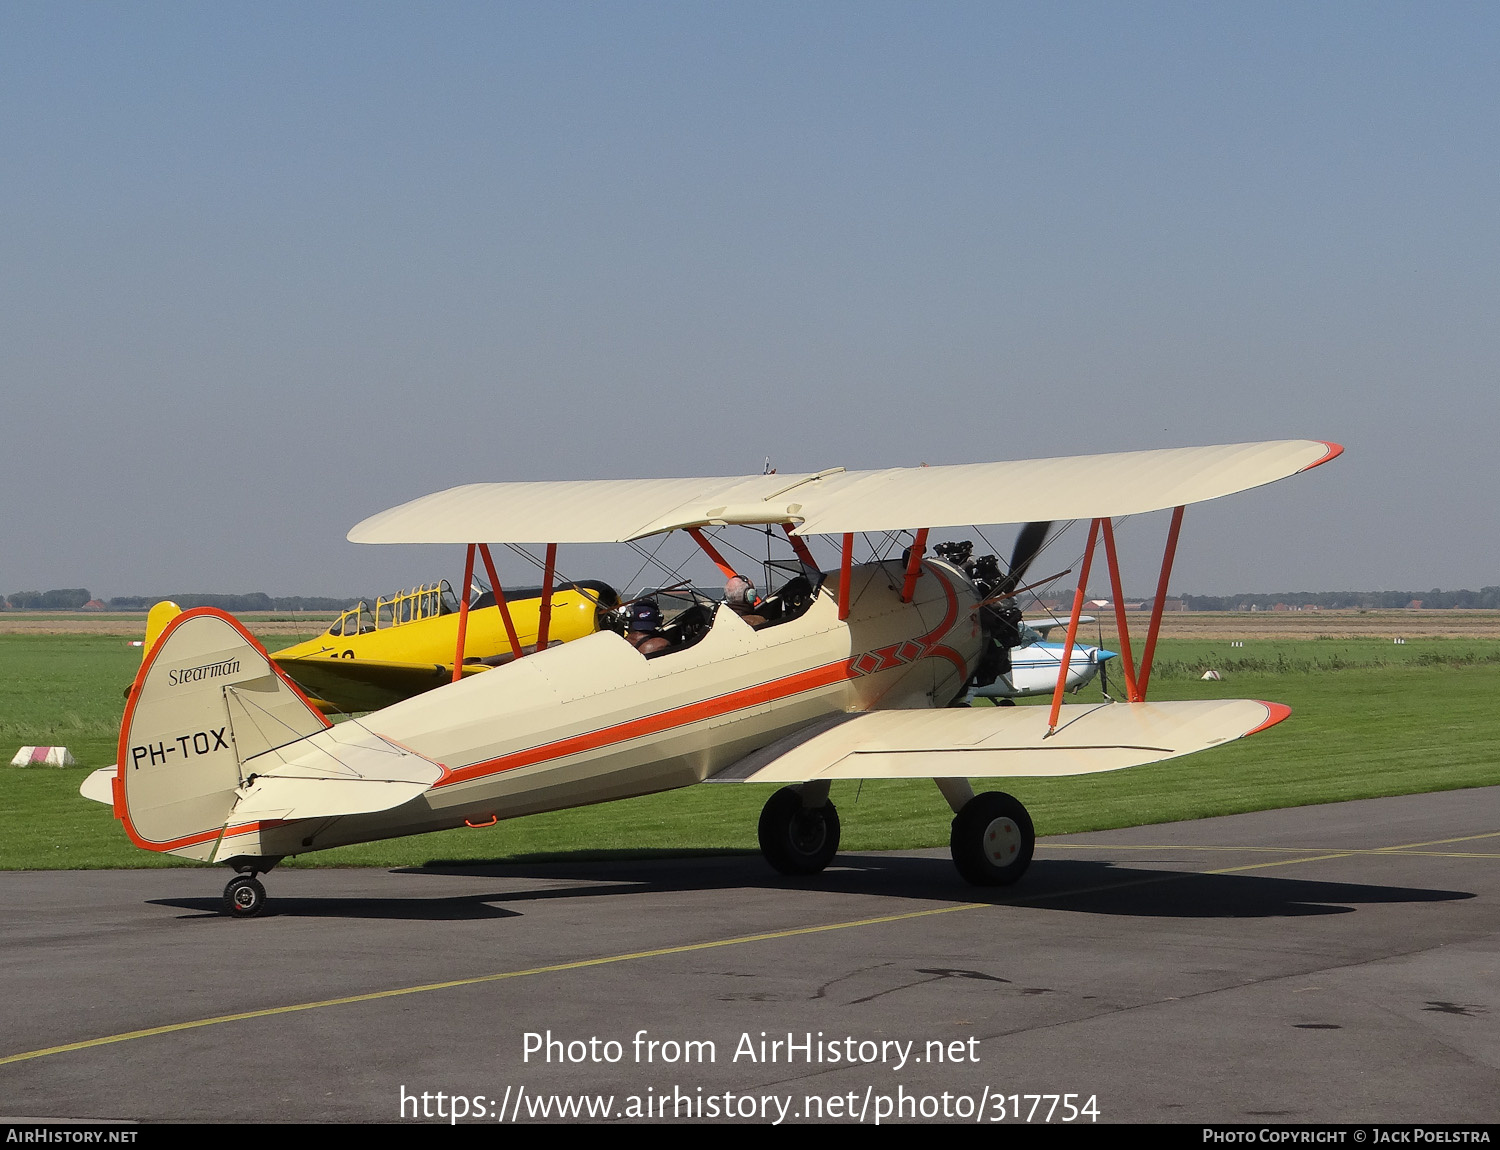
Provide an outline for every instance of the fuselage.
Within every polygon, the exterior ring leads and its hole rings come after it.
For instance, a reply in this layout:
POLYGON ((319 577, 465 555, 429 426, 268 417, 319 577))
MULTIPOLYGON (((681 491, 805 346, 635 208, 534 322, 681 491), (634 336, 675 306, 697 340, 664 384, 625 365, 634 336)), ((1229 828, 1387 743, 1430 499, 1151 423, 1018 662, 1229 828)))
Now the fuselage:
MULTIPOLYGON (((418 663, 452 663, 458 637, 459 613, 453 611, 410 619, 387 619, 370 611, 347 611, 329 632, 275 653, 277 661, 312 658, 418 663)), ((570 641, 597 630, 598 597, 566 587, 553 593, 549 630, 550 640, 570 641)), ((509 651, 509 641, 498 606, 488 606, 470 611, 465 635, 465 655, 482 657, 509 651)), ((508 604, 520 643, 526 647, 536 644, 539 627, 539 595, 519 598, 508 604)))
POLYGON ((854 567, 849 616, 840 621, 836 589, 827 585, 801 616, 756 631, 723 606, 700 641, 649 660, 613 632, 601 631, 352 720, 442 767, 442 777, 417 799, 382 813, 259 825, 227 838, 218 854, 275 856, 501 819, 667 790, 703 781, 754 751, 829 715, 875 709, 946 707, 960 694, 978 658, 982 642, 975 589, 961 571, 940 561, 926 561, 908 604, 901 601, 904 572, 898 561, 854 567))

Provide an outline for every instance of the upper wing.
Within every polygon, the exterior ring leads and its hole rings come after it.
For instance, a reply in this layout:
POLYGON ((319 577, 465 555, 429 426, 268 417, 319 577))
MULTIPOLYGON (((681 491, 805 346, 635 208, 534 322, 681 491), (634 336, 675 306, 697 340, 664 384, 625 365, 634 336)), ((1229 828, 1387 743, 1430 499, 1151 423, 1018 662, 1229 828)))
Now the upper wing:
POLYGON ((1116 770, 1184 755, 1251 734, 1284 719, 1291 711, 1283 705, 1249 699, 1063 706, 1058 731, 1047 736, 1048 707, 958 708, 921 711, 878 711, 838 717, 799 732, 749 756, 714 777, 713 781, 798 782, 822 779, 1061 776, 1116 770))
POLYGON ((1343 448, 1322 441, 1288 440, 1268 442, 965 465, 724 478, 469 484, 421 498, 365 519, 348 533, 350 541, 368 543, 466 543, 478 541, 521 543, 619 542, 681 527, 736 523, 793 523, 801 535, 1121 516, 1201 501, 1258 486, 1308 469, 1335 457, 1343 448))

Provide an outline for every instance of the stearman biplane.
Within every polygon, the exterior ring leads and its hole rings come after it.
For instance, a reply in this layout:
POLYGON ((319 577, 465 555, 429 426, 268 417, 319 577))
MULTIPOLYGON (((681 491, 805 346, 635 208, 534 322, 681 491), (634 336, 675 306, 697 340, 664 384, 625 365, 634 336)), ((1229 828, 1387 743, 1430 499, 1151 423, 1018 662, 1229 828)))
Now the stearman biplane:
POLYGON ((1170 759, 1252 734, 1286 718, 1288 707, 1254 700, 1146 701, 1165 594, 1185 505, 1268 483, 1328 462, 1342 449, 1326 442, 1297 440, 988 464, 701 479, 471 484, 421 498, 366 519, 348 534, 355 543, 467 543, 466 587, 478 554, 488 570, 514 658, 482 674, 462 676, 468 600, 458 604, 453 683, 333 725, 232 616, 206 607, 171 618, 145 658, 127 700, 116 768, 90 778, 84 793, 108 802, 138 847, 232 866, 225 909, 242 917, 260 912, 267 896, 257 877, 286 856, 363 841, 468 826, 708 782, 780 782, 758 821, 762 853, 777 871, 801 876, 823 870, 839 847, 839 819, 828 793, 834 779, 932 778, 954 812, 950 848, 959 873, 972 884, 1012 884, 1030 865, 1035 833, 1024 805, 1001 791, 974 794, 969 779, 1086 774, 1170 759), (735 572, 714 541, 732 524, 783 535, 799 570, 746 614, 723 604, 691 604, 660 625, 661 652, 648 658, 635 638, 607 629, 549 648, 547 615, 558 544, 632 541, 681 530, 728 576, 735 572), (984 676, 997 674, 999 607, 1010 602, 1049 522, 1089 523, 1051 706, 955 707, 984 676), (1063 704, 1086 585, 1101 540, 1116 606, 1125 699, 1063 704), (1123 611, 1113 518, 1174 508, 1141 663, 1135 666, 1123 611), (520 644, 485 542, 546 545, 537 650, 520 644), (992 573, 927 553, 930 530, 1002 522, 1025 522, 1009 572, 992 573), (904 556, 854 563, 856 535, 911 531, 904 556), (838 566, 823 572, 808 547, 809 536, 831 536, 840 545, 838 566))

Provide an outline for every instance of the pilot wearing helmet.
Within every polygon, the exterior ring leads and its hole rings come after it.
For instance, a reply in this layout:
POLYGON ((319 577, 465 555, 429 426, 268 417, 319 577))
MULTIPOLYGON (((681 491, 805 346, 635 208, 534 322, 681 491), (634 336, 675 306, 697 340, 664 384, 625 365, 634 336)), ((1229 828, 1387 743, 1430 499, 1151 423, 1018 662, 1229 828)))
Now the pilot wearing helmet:
POLYGON ((672 645, 670 640, 661 633, 663 618, 660 608, 654 600, 642 599, 630 604, 626 610, 627 632, 624 639, 648 658, 669 651, 672 645))

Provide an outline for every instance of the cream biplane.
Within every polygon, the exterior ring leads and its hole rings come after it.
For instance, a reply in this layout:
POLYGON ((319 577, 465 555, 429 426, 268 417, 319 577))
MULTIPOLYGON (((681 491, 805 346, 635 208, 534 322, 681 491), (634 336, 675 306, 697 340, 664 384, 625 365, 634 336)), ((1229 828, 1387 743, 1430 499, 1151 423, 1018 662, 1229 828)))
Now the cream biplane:
MULTIPOLYGON (((467 543, 467 586, 478 553, 499 589, 486 541, 547 546, 539 651, 514 650, 507 664, 332 725, 233 617, 207 607, 172 618, 145 658, 127 700, 116 768, 91 776, 84 794, 109 802, 136 846, 233 867, 224 902, 231 915, 256 915, 267 899, 258 877, 286 856, 370 840, 461 827, 709 782, 781 782, 761 813, 758 837, 767 860, 783 874, 814 874, 837 852, 840 823, 828 791, 835 779, 932 778, 954 812, 950 850, 960 875, 974 884, 1012 884, 1030 864, 1035 832, 1024 806, 1004 792, 974 793, 969 779, 1098 773, 1181 756, 1257 732, 1287 717, 1288 707, 1254 700, 1146 702, 1160 615, 1184 506, 1281 479, 1334 459, 1338 445, 1298 440, 985 464, 705 479, 473 484, 427 496, 366 519, 348 534, 359 543, 467 543), (754 622, 723 604, 694 604, 666 624, 667 649, 652 658, 607 628, 548 649, 545 618, 558 544, 624 542, 681 530, 727 575, 735 570, 715 546, 715 531, 734 524, 782 534, 801 571, 757 606, 754 622), (1052 706, 961 707, 988 648, 987 595, 964 566, 927 553, 927 532, 971 524, 1069 520, 1089 523, 1052 706), (1116 605, 1122 600, 1112 518, 1174 508, 1141 665, 1135 668, 1123 612, 1117 615, 1126 699, 1063 705, 1063 690, 1096 545, 1102 541, 1116 605), (913 532, 905 557, 854 563, 856 534, 913 532), (840 545, 840 563, 824 574, 806 545, 808 536, 832 536, 840 545)), ((454 668, 461 667, 468 607, 460 607, 454 668)))

